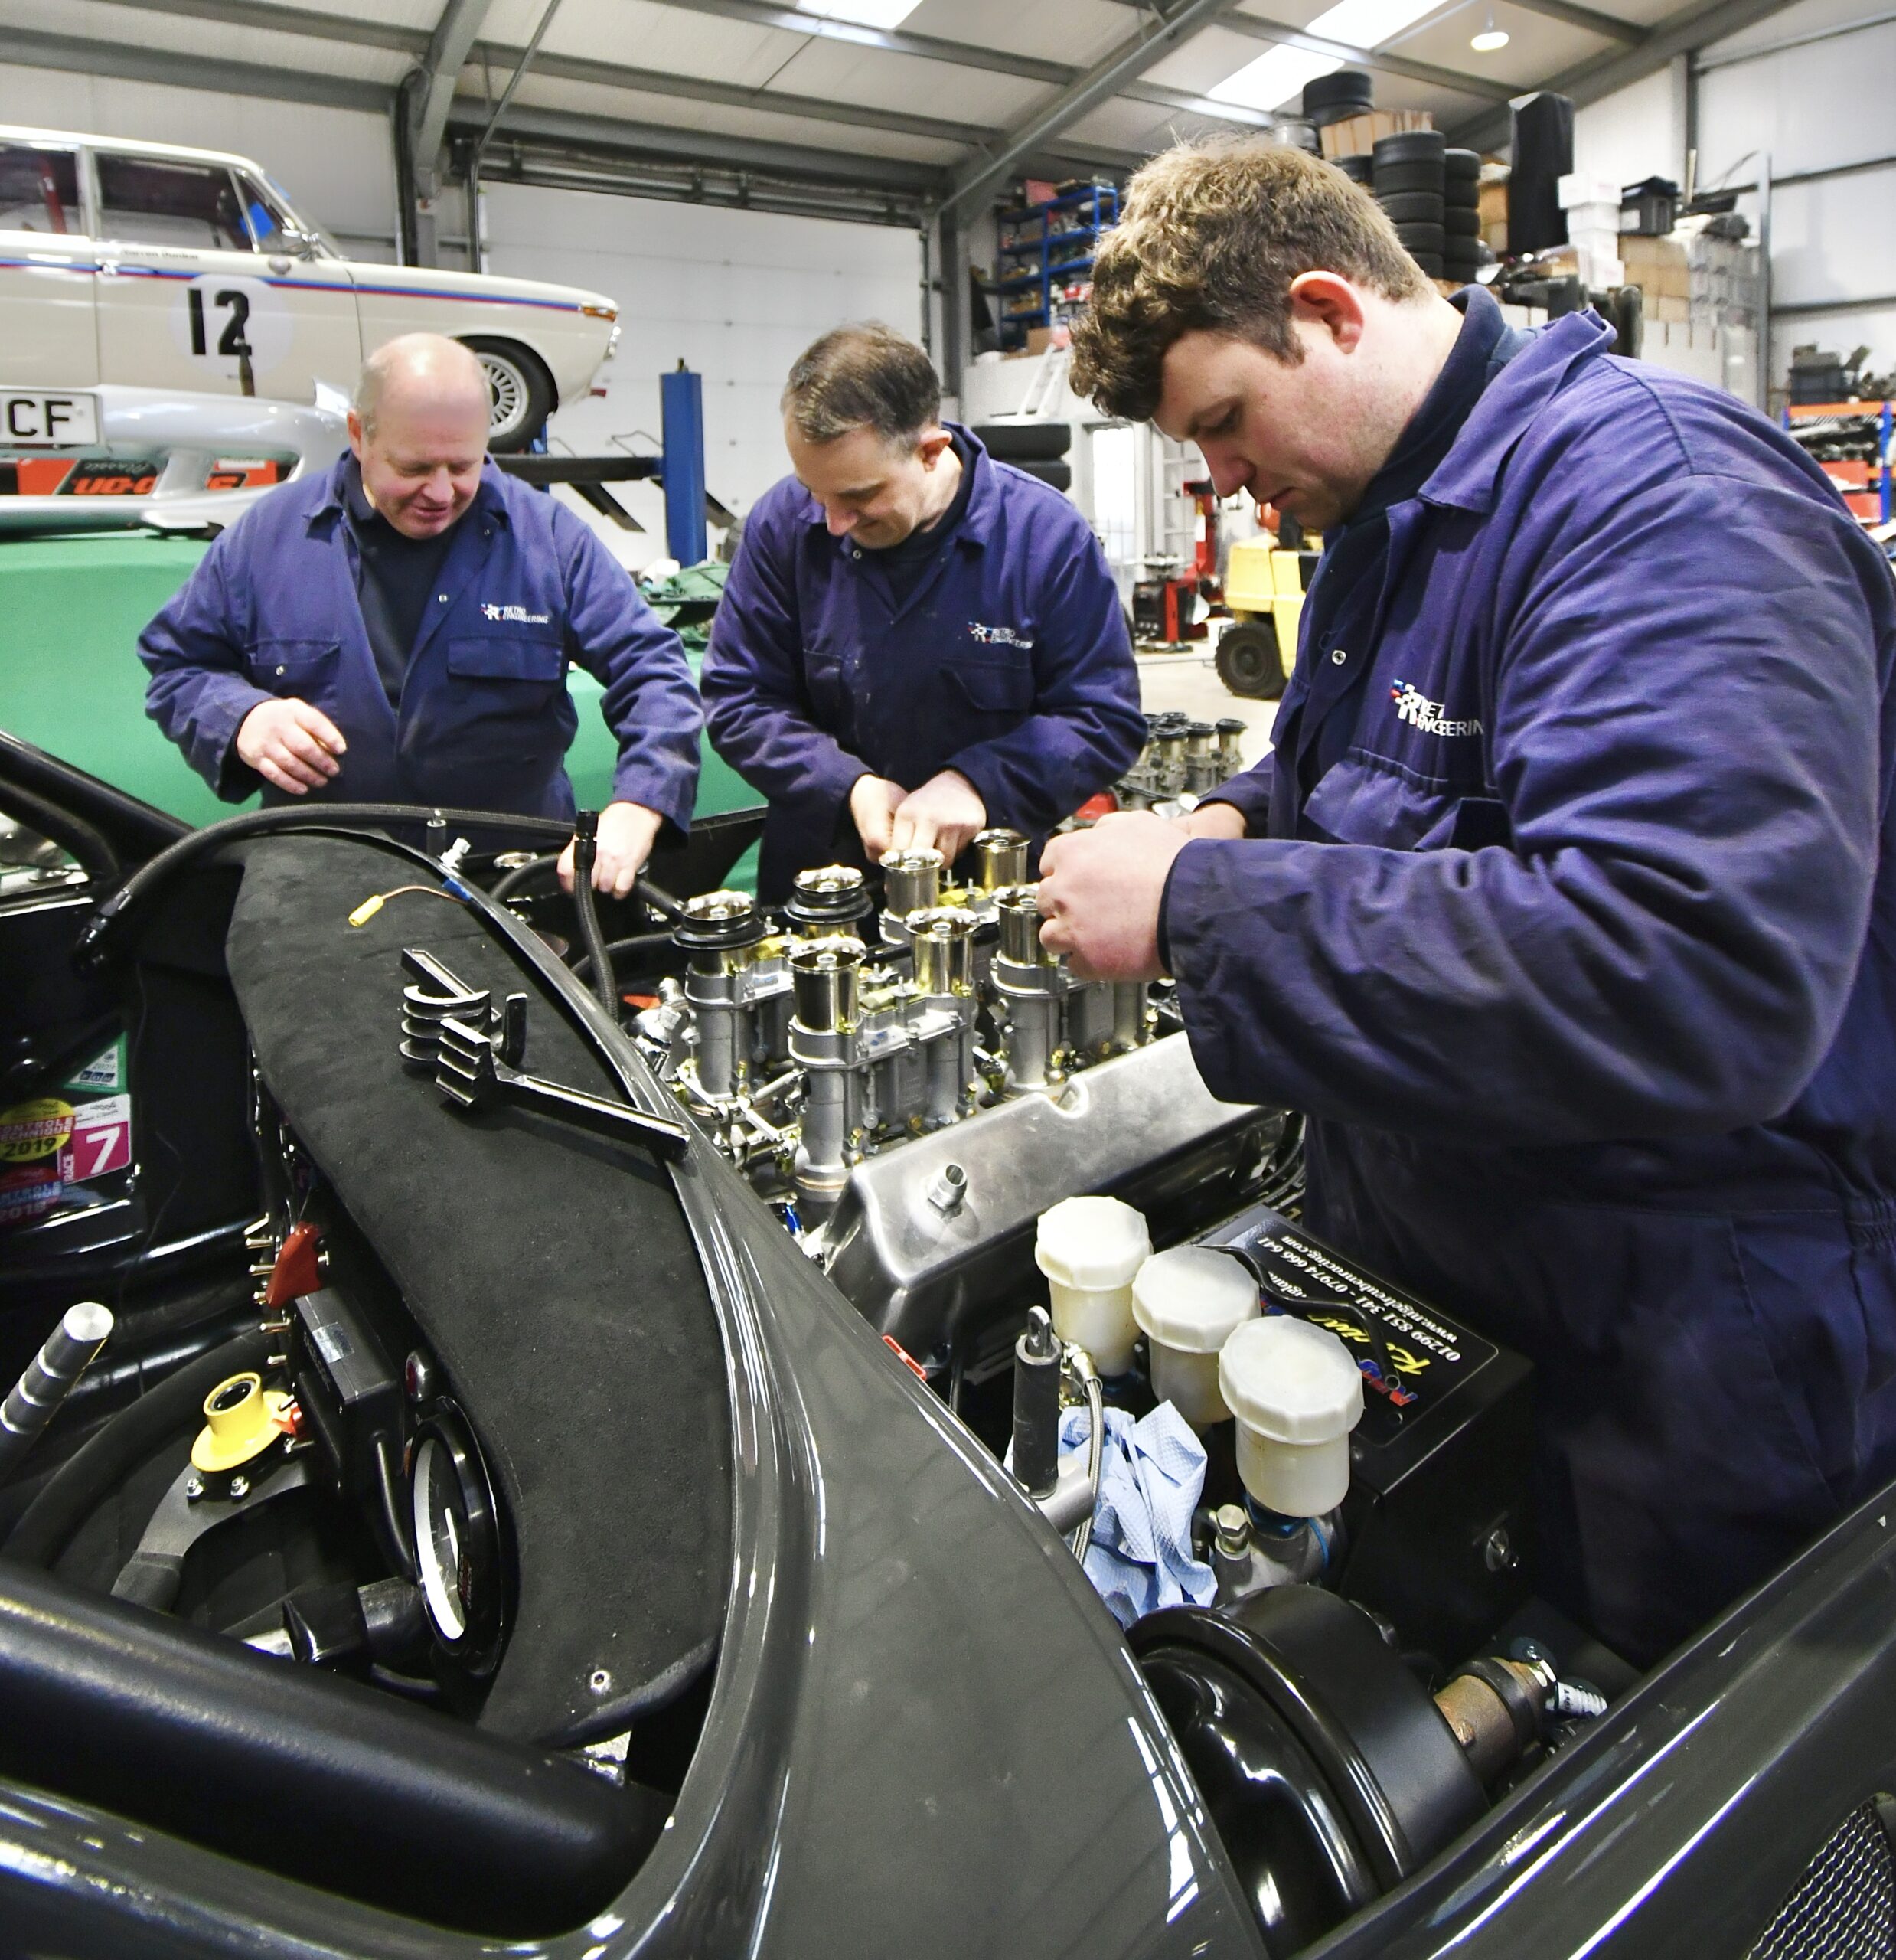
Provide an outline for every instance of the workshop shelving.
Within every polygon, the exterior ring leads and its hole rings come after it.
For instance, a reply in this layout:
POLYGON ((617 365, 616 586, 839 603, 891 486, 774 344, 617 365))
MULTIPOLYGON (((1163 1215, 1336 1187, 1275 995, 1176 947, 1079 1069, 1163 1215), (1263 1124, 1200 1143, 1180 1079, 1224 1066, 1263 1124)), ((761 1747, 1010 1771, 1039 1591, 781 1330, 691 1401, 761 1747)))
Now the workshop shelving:
POLYGON ((1111 185, 1087 184, 1068 188, 1047 202, 1003 211, 997 217, 1000 243, 990 291, 997 296, 997 323, 1003 348, 1023 347, 1030 329, 1052 326, 1086 297, 1097 239, 1118 220, 1120 196, 1111 185))
POLYGON ((1885 525, 1891 521, 1896 459, 1892 456, 1892 430, 1896 405, 1888 399, 1790 406, 1783 410, 1783 426, 1833 480, 1853 514, 1865 523, 1885 525))

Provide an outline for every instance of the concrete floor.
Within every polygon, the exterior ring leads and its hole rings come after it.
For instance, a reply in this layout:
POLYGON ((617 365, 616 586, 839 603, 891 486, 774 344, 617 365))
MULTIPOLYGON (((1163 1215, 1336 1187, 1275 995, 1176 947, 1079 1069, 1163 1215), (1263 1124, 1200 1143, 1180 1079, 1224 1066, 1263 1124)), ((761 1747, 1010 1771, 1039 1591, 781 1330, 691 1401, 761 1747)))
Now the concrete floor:
POLYGON ((1142 707, 1149 714, 1179 710, 1196 719, 1213 722, 1226 717, 1235 717, 1248 724, 1240 746, 1247 765, 1256 761, 1267 752, 1277 703, 1232 697, 1218 678, 1209 647, 1203 652, 1136 655, 1140 678, 1142 707))

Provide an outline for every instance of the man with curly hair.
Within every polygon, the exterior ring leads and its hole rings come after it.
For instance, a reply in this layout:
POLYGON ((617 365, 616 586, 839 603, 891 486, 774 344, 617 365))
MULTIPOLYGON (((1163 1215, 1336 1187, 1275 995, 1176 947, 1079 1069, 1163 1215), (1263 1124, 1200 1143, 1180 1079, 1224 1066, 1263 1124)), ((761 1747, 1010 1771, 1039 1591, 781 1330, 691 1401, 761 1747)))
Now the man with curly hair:
POLYGON ((1444 297, 1418 272, 1369 197, 1328 165, 1278 145, 1254 142, 1174 151, 1141 171, 1095 266, 1092 310, 1075 332, 1075 387, 1201 449, 1220 494, 1247 489, 1327 538, 1268 759, 1180 822, 1128 814, 1050 847, 1042 891, 1045 939, 1086 974, 1176 976, 1196 1060, 1213 1092, 1309 1113, 1310 1223, 1337 1245, 1526 1354, 1537 1365, 1539 1586, 1633 1659, 1651 1661, 1896 1472, 1896 894, 1890 846, 1896 600, 1888 568, 1815 466, 1779 431, 1730 396, 1611 353, 1612 334, 1591 311, 1519 332, 1479 287, 1444 297))

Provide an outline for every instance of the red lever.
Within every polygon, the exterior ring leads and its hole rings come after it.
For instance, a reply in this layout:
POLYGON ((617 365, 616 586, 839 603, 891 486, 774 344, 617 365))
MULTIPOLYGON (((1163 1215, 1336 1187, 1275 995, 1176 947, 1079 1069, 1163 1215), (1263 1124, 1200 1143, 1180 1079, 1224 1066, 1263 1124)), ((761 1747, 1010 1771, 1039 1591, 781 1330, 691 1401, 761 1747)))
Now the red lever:
POLYGON ((919 1380, 926 1385, 928 1379, 925 1369, 908 1353, 893 1336, 885 1334, 881 1338, 892 1352, 919 1380))
POLYGON ((315 1224, 304 1221, 292 1227, 275 1260, 265 1292, 264 1305, 272 1311, 282 1311, 298 1297, 318 1291, 322 1285, 318 1259, 319 1232, 315 1224))

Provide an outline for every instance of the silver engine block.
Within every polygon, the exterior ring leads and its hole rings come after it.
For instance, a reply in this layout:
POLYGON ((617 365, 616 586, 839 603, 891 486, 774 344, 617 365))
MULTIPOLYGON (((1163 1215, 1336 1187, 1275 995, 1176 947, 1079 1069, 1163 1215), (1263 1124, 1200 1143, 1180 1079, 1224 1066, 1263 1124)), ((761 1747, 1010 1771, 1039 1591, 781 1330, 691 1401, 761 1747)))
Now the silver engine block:
POLYGON ((974 840, 979 880, 966 888, 945 884, 941 855, 932 850, 893 854, 883 861, 886 908, 875 918, 863 874, 840 865, 801 874, 780 926, 742 893, 717 890, 689 900, 674 935, 687 967, 636 1019, 638 1040, 661 1078, 873 1325, 928 1367, 965 1368, 1023 1312, 1037 1287, 1030 1250, 1038 1214, 1062 1197, 1107 1191, 1186 1228, 1241 1204, 1260 1186, 1281 1117, 1212 1098, 1195 1070, 1167 984, 1081 982, 1039 944, 1036 887, 1025 882, 1028 844, 1017 832, 990 830, 974 840))

